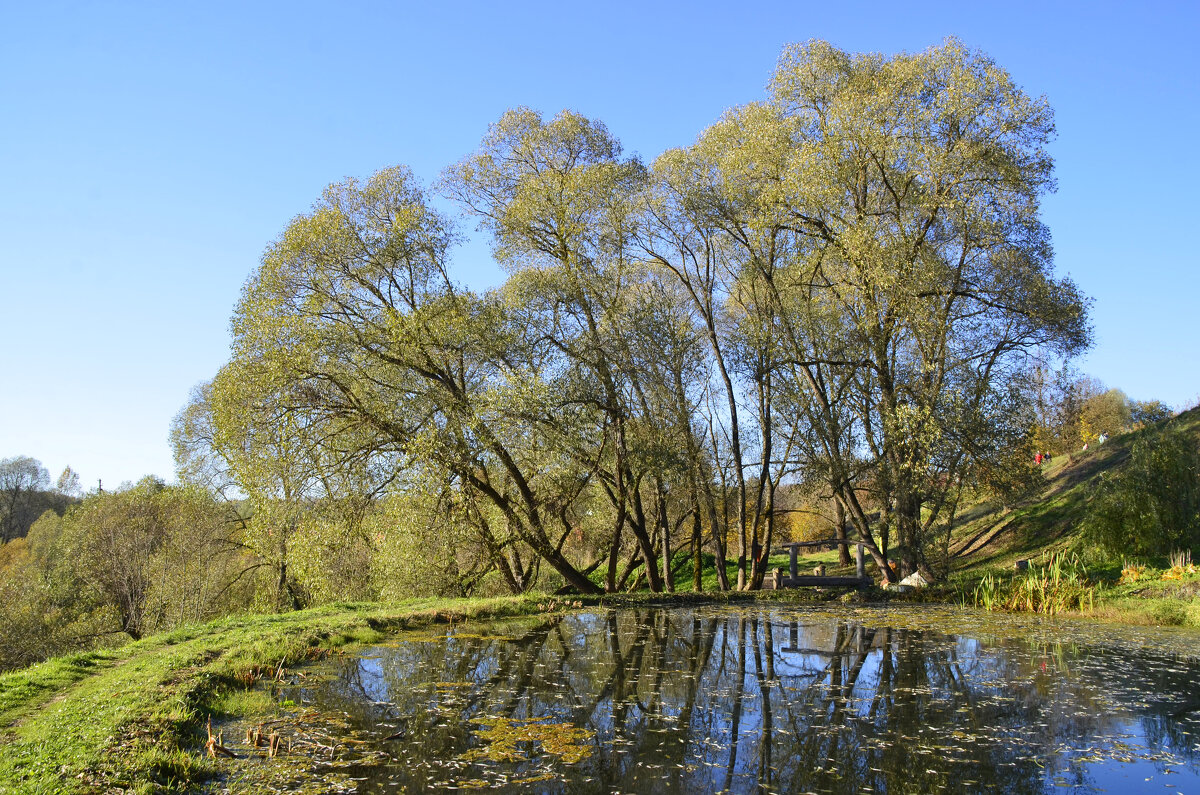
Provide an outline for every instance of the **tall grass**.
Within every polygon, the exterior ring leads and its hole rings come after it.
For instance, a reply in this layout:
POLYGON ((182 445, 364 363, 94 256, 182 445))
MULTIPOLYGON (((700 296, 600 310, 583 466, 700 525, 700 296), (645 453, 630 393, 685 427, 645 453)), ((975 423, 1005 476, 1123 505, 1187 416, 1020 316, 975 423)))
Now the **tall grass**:
POLYGON ((1006 578, 988 572, 973 591, 973 603, 988 610, 1002 610, 1014 612, 1029 612, 1053 615, 1070 610, 1091 610, 1094 606, 1095 586, 1089 581, 1086 568, 1075 553, 1055 552, 1043 556, 1040 564, 1032 565, 1025 571, 1006 578))

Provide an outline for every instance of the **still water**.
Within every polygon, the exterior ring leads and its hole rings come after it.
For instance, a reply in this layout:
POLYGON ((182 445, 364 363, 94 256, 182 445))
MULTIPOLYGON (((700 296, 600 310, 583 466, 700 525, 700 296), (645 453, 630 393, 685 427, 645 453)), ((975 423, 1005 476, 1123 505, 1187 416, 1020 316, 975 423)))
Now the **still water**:
POLYGON ((275 725, 288 743, 278 759, 240 762, 217 788, 318 785, 326 791, 388 792, 459 788, 562 793, 855 792, 1200 792, 1200 633, 1043 621, 935 607, 816 609, 779 605, 603 610, 553 616, 534 621, 473 625, 410 634, 313 667, 273 694, 283 709, 275 725))

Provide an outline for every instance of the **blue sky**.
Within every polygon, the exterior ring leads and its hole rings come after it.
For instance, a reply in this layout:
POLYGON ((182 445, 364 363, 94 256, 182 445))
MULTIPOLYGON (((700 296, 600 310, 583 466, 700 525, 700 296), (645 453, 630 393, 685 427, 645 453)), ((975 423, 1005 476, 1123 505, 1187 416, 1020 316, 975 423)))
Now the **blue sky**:
MULTIPOLYGON (((1200 4, 1006 3, 662 3, 21 3, 3 0, 0 11, 0 457, 24 454, 41 459, 54 475, 70 463, 89 488, 153 474, 173 476, 167 428, 193 385, 212 376, 228 355, 230 311, 265 246, 332 181, 403 162, 426 181, 476 147, 488 125, 508 107, 526 104, 550 115, 565 107, 602 119, 630 150, 649 160, 668 147, 688 144, 726 108, 759 99, 783 44, 818 37, 852 51, 921 50, 952 34, 992 55, 1030 94, 1045 94, 1056 111, 1058 192, 1046 200, 1044 216, 1054 235, 1057 266, 1094 299, 1095 347, 1078 366, 1134 397, 1190 407, 1200 400, 1194 202, 1200 179, 1200 67, 1193 53, 1200 26, 1200 4)), ((487 287, 501 278, 482 243, 459 251, 457 273, 470 287, 487 287)))

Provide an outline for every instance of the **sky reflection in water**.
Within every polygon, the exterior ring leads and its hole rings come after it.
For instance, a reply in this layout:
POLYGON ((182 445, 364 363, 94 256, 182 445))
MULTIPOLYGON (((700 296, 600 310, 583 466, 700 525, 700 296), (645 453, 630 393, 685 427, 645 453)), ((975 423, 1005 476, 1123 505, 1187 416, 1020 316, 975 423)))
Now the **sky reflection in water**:
POLYGON ((1025 792, 1200 792, 1200 635, 1057 623, 934 608, 883 609, 753 606, 725 608, 624 609, 572 614, 537 622, 472 626, 409 635, 335 663, 335 676, 319 685, 287 690, 283 696, 328 712, 344 712, 351 726, 377 740, 375 761, 346 769, 362 792, 468 786, 547 792, 1025 792))

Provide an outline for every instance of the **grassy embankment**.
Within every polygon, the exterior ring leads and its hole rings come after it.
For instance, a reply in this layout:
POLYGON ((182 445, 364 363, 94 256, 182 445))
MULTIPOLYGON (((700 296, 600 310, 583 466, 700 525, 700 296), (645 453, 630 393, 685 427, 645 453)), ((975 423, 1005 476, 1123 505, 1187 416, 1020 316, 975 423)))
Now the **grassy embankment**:
POLYGON ((396 605, 331 605, 290 614, 235 617, 158 635, 117 648, 71 655, 0 676, 0 793, 106 792, 126 788, 144 792, 179 791, 209 775, 209 764, 198 751, 203 747, 205 721, 225 695, 283 667, 328 653, 345 644, 377 640, 388 632, 434 623, 530 614, 546 609, 535 599, 419 600, 396 605))
MULTIPOLYGON (((1154 427, 1112 437, 1106 442, 1070 456, 1059 456, 1042 470, 1047 483, 1041 490, 1008 507, 983 501, 966 513, 953 534, 951 575, 947 586, 968 597, 988 573, 1010 578, 1017 559, 1029 559, 1035 570, 1055 552, 1080 559, 1093 590, 1093 607, 1083 612, 1095 618, 1132 623, 1200 627, 1200 575, 1177 571, 1173 573, 1168 559, 1127 561, 1142 566, 1141 575, 1131 581, 1129 574, 1122 576, 1124 561, 1105 559, 1090 547, 1081 529, 1088 502, 1102 477, 1118 472, 1128 462, 1134 442, 1141 436, 1157 433, 1160 428, 1154 427)), ((1168 421, 1200 442, 1200 409, 1194 409, 1168 421)))

